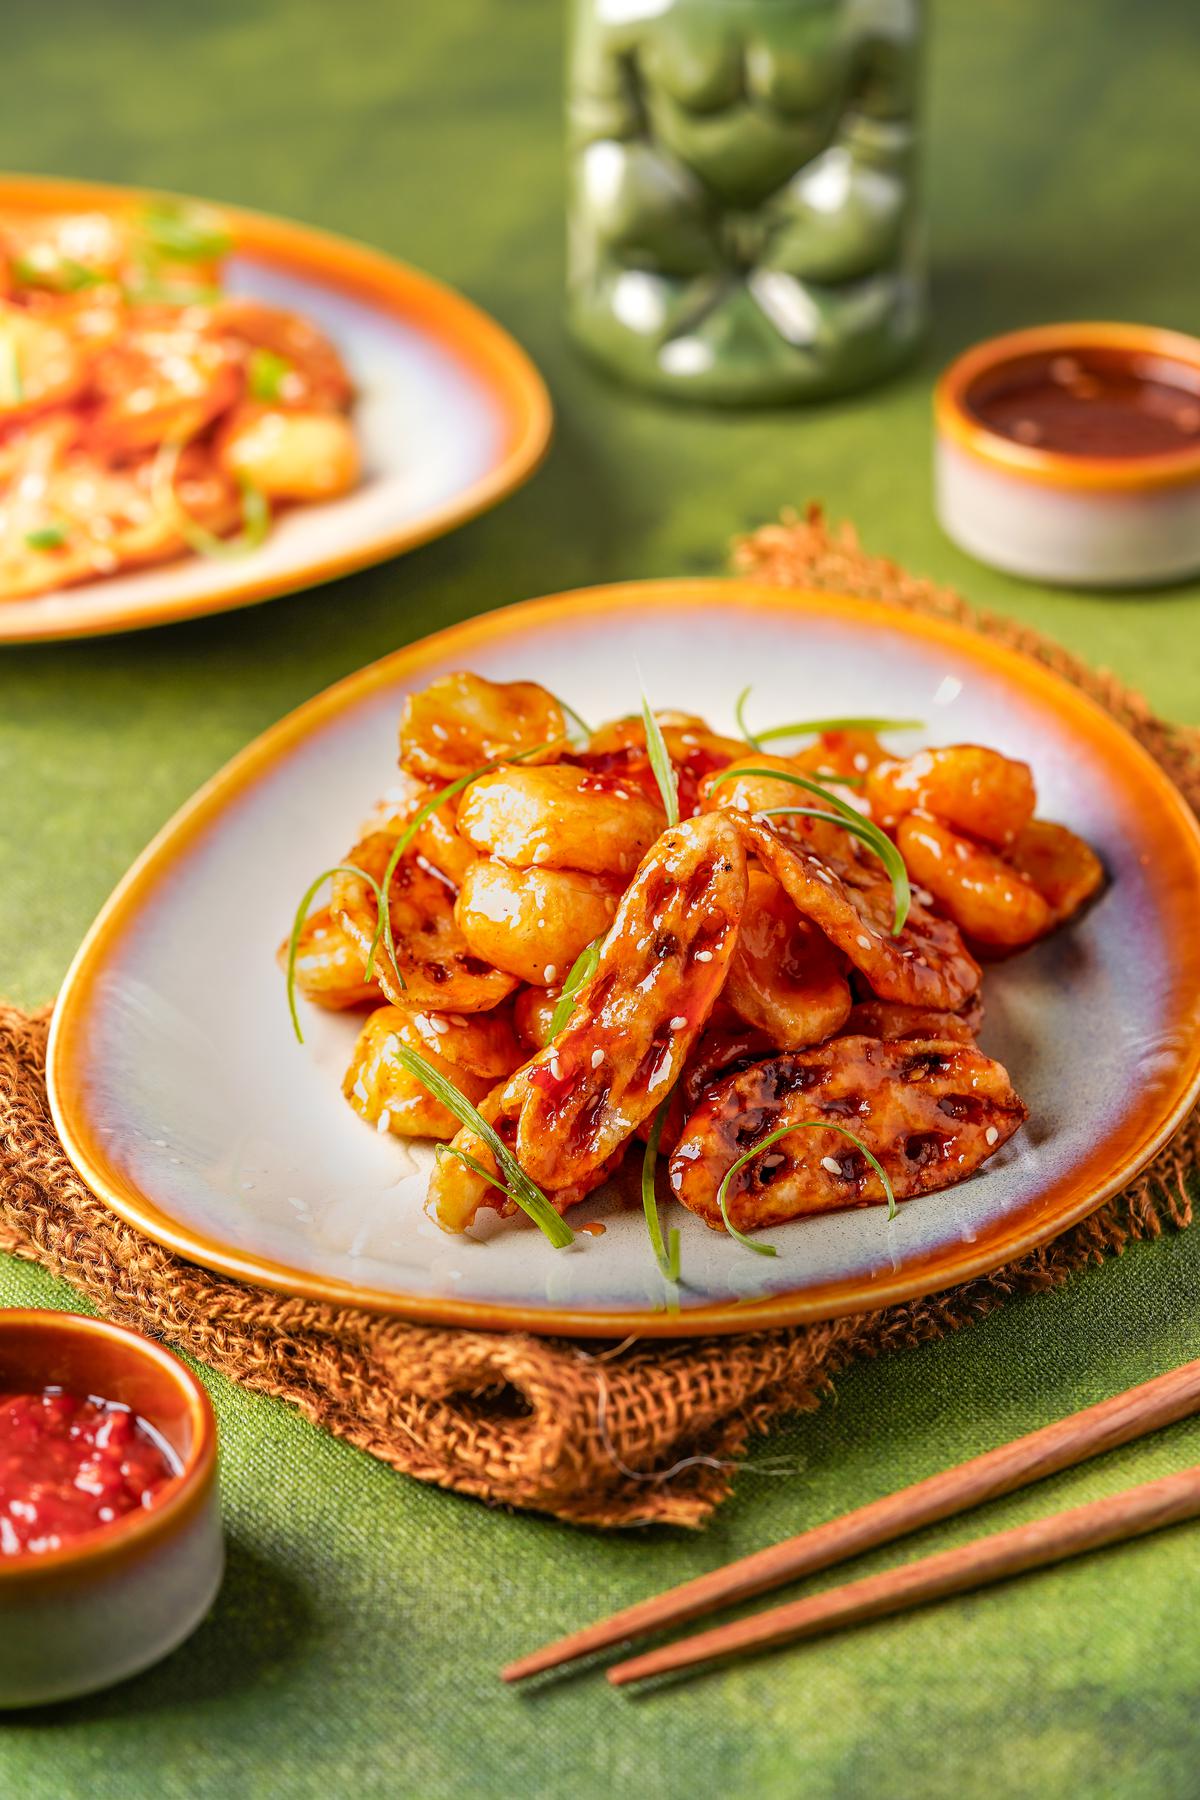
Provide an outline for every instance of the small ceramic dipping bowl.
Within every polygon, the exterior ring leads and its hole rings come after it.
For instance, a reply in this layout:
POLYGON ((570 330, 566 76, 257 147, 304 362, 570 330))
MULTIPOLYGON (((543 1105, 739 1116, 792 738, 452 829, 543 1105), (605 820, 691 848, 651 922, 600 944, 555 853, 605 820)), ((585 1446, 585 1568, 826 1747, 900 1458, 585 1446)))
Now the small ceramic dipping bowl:
POLYGON ((1151 585, 1179 579, 1200 570, 1200 339, 1151 327, 1105 323, 1075 323, 1031 328, 989 340, 965 352, 942 375, 935 393, 935 481, 938 516, 946 533, 968 553, 1007 572, 1056 584, 1107 587, 1151 585))
POLYGON ((39 1394, 51 1387, 125 1406, 151 1428, 176 1470, 152 1495, 150 1503, 50 1549, 0 1554, 0 1708, 13 1708, 72 1698, 116 1682, 160 1660, 194 1630, 213 1601, 224 1569, 216 1477, 216 1425, 209 1400, 197 1380, 171 1352, 127 1329, 65 1312, 0 1310, 0 1395, 39 1394))

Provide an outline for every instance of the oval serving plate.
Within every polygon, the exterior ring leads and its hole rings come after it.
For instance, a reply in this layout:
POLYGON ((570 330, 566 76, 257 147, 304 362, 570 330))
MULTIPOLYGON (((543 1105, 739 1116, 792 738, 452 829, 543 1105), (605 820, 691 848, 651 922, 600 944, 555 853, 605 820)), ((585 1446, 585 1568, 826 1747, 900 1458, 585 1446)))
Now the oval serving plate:
MULTIPOLYGON (((114 633, 237 608, 332 579, 398 554, 446 532, 503 498, 532 474, 548 446, 553 416, 545 386, 528 357, 492 319, 447 286, 365 246, 291 222, 232 207, 202 202, 225 221, 235 246, 226 264, 226 289, 301 312, 329 333, 359 390, 353 416, 363 455, 364 477, 354 492, 331 502, 290 508, 276 521, 266 543, 242 559, 216 560, 194 556, 26 599, 0 602, 0 642, 26 642, 114 633)), ((0 174, 0 212, 95 210, 179 196, 46 178, 0 174)))
POLYGON ((267 1287, 432 1321, 594 1335, 716 1333, 835 1316, 934 1291, 997 1267, 1084 1217, 1150 1158, 1200 1090, 1200 830, 1177 790, 1112 719, 1045 669, 962 629, 849 598, 779 592, 730 581, 673 581, 602 588, 518 605, 439 633, 355 674, 292 713, 227 765, 160 834, 110 899, 74 961, 56 1011, 48 1068, 54 1117, 74 1165, 117 1213, 153 1238, 205 1266, 267 1287), (357 822, 394 771, 397 720, 405 693, 454 668, 542 681, 595 721, 628 712, 638 701, 637 664, 655 703, 698 712, 728 730, 737 691, 753 682, 753 716, 765 723, 814 713, 873 712, 928 720, 921 742, 982 741, 1033 763, 1043 815, 1065 821, 1100 849, 1113 878, 1109 892, 1072 928, 987 974, 983 1047, 1006 1063, 1032 1114, 1028 1126, 971 1182, 906 1203, 890 1226, 881 1207, 820 1216, 771 1231, 778 1257, 755 1256, 673 1204, 665 1210, 681 1228, 683 1288, 670 1311, 637 1205, 615 1193, 589 1197, 571 1218, 607 1228, 558 1252, 521 1219, 480 1228, 479 1237, 446 1237, 421 1209, 430 1154, 369 1131, 339 1094, 357 1019, 304 1008, 305 1047, 292 1037, 275 951, 310 878, 345 852, 357 822))

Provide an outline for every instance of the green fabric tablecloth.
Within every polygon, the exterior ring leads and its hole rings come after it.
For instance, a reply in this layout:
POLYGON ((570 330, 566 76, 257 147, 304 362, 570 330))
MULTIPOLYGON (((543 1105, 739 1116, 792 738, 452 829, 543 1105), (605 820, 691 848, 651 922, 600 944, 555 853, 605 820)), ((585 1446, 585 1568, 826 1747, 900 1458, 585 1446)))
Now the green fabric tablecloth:
MULTIPOLYGON (((558 441, 543 473, 500 511, 390 567, 245 613, 129 637, 0 655, 0 989, 28 1003, 50 997, 81 934, 118 875, 173 808, 250 736, 329 681, 414 636, 500 602, 603 579, 714 570, 726 536, 810 496, 858 522, 869 545, 1042 628, 1140 686, 1163 712, 1200 718, 1200 587, 1141 598, 1052 593, 975 568, 940 536, 929 510, 929 385, 938 366, 972 337, 1041 318, 1108 315, 1200 328, 1195 0, 1046 7, 1040 0, 946 0, 934 10, 928 142, 936 315, 922 364, 889 387, 820 411, 723 417, 674 412, 608 388, 572 356, 561 334, 560 9, 556 1, 210 0, 204 6, 59 0, 5 10, 0 160, 10 167, 170 186, 291 214, 374 242, 460 285, 518 334, 547 373, 559 411, 558 441)), ((1200 1528, 1196 1527, 642 1698, 613 1695, 592 1675, 534 1695, 500 1690, 496 1667, 542 1638, 957 1460, 1200 1352, 1200 1231, 1152 1243, 943 1343, 850 1372, 833 1403, 758 1448, 733 1500, 706 1533, 602 1535, 502 1513, 404 1481, 272 1404, 212 1380, 221 1425, 230 1571, 215 1611, 189 1645, 143 1679, 78 1705, 0 1722, 0 1793, 28 1800, 247 1795, 878 1795, 1194 1796, 1200 1789, 1195 1660, 1200 1640, 1200 1528)), ((1200 1457, 1197 1423, 989 1509, 989 1528, 1110 1491, 1200 1457)), ((70 1291, 30 1268, 0 1261, 0 1303, 72 1304, 70 1291)), ((983 1521, 938 1527, 898 1552, 905 1556, 964 1539, 983 1521)))

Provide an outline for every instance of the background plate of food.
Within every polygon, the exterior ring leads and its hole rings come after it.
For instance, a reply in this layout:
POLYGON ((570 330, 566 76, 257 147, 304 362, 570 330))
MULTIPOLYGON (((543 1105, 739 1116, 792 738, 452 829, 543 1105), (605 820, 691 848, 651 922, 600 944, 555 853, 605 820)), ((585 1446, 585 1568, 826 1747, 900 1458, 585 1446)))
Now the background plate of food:
POLYGON ((280 1290, 431 1320, 593 1335, 701 1333, 835 1316, 934 1291, 996 1267, 1082 1218, 1150 1159, 1200 1088, 1200 831, 1177 790, 1114 721, 1044 668, 959 628, 856 599, 780 593, 729 580, 637 583, 533 601, 460 625, 388 657, 316 697, 248 747, 169 824, 125 878, 82 946, 59 1001, 50 1048, 51 1105, 70 1157, 97 1192, 132 1224, 201 1264, 280 1290))
POLYGON ((541 379, 522 351, 494 322, 451 289, 373 250, 293 223, 176 197, 23 176, 0 176, 0 641, 23 641, 127 630, 251 604, 382 560, 448 530, 500 499, 532 473, 548 443, 552 411, 541 379))

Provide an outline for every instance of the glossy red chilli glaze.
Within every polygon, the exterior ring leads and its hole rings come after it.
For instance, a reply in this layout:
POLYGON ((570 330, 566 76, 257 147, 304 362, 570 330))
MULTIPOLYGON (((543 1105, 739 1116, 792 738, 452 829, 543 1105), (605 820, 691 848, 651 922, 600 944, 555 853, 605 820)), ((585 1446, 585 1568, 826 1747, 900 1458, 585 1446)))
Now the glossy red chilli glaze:
POLYGON ((126 1408, 93 1396, 82 1397, 51 1387, 40 1392, 0 1395, 0 1556, 51 1551, 151 1504, 160 1488, 177 1472, 147 1427, 126 1408))

